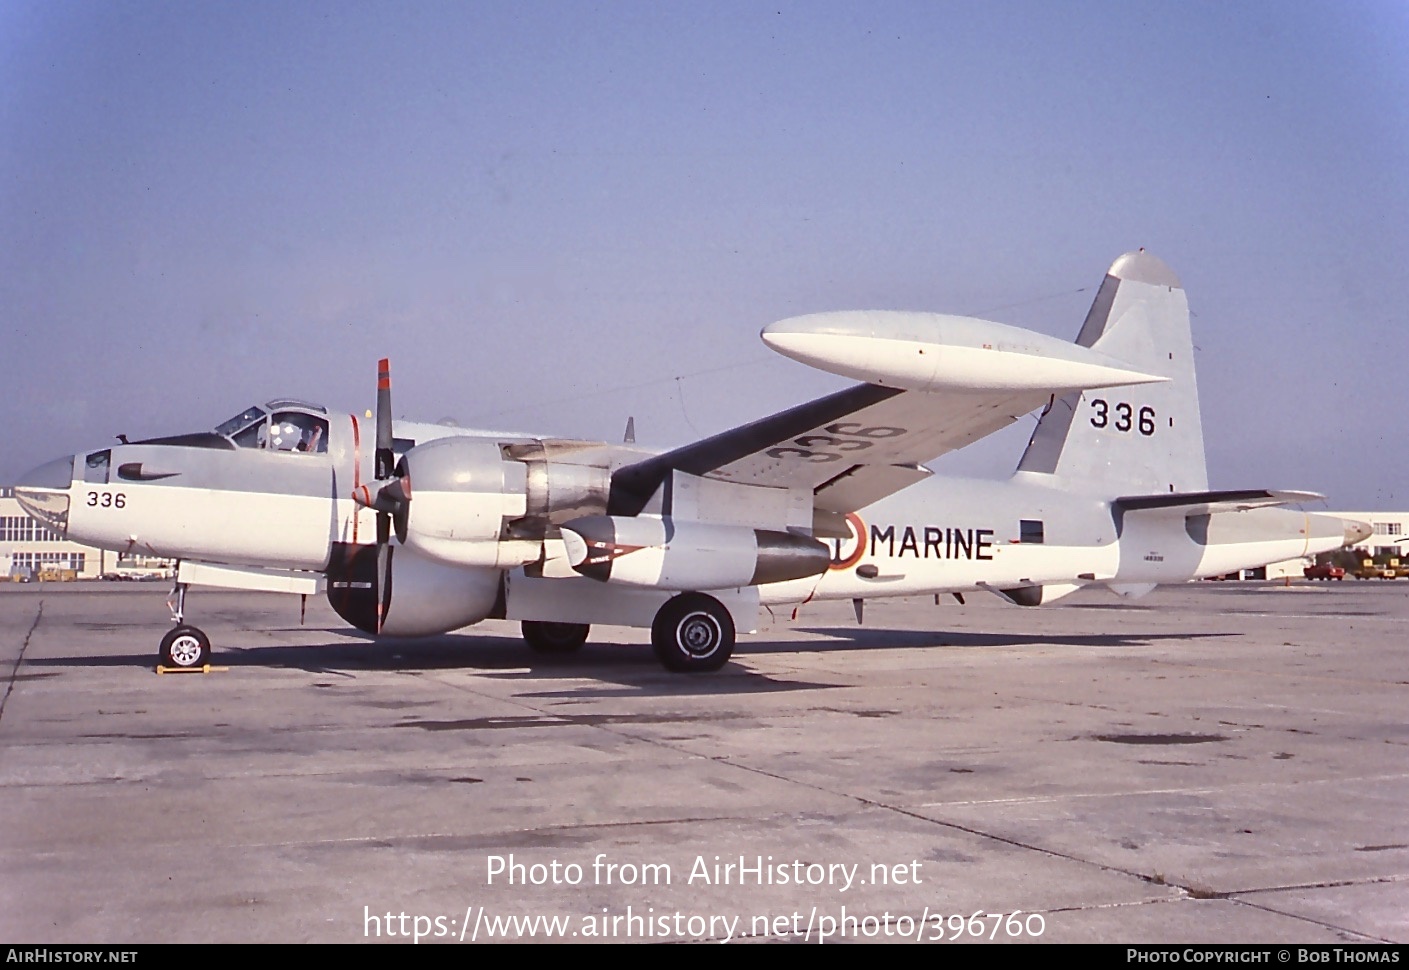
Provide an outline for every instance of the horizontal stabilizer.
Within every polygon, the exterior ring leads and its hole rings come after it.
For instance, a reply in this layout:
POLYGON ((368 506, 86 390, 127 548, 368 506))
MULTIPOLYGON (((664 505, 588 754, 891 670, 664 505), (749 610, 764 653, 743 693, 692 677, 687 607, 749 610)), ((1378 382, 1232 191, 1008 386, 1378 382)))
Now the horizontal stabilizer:
POLYGON ((1186 516, 1222 513, 1324 500, 1325 496, 1318 493, 1299 491, 1255 489, 1170 493, 1158 493, 1151 495, 1119 497, 1112 502, 1113 508, 1121 512, 1160 510, 1176 511, 1186 516))

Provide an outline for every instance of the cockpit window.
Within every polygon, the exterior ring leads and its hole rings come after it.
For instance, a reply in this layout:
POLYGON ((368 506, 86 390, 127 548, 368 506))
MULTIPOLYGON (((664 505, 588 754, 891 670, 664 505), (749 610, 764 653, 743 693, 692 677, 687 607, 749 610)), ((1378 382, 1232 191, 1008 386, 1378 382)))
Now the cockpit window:
POLYGON ((237 447, 289 452, 326 453, 329 424, 322 407, 290 400, 281 400, 266 404, 272 414, 260 407, 252 407, 216 427, 216 433, 230 439, 237 447))
POLYGON ((270 425, 268 446, 271 450, 322 453, 327 451, 328 422, 323 418, 296 411, 276 412, 270 425))
POLYGON ((233 440, 239 448, 263 448, 266 437, 266 423, 261 420, 255 424, 251 425, 233 436, 233 440))
POLYGON ((292 408, 326 415, 327 409, 320 405, 294 399, 280 399, 266 403, 266 407, 271 411, 275 411, 292 408))
POLYGON ((215 433, 223 436, 234 437, 237 443, 244 447, 254 446, 242 443, 237 433, 246 429, 257 421, 261 422, 265 415, 265 411, 258 407, 250 407, 240 414, 224 422, 216 427, 215 433))

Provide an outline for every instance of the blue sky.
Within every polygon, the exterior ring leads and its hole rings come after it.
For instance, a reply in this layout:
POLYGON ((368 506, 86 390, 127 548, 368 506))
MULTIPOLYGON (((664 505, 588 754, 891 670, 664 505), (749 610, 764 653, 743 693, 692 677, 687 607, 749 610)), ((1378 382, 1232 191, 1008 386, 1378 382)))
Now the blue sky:
MULTIPOLYGON (((977 314, 1073 339, 1104 270, 1120 253, 1143 245, 1179 272, 1191 300, 1212 485, 1306 488, 1328 493, 1332 508, 1405 508, 1402 372, 1409 363, 1409 8, 1401 3, 876 3, 105 3, 0 1, 0 371, 9 404, 0 482, 57 455, 134 437, 208 428, 249 403, 287 394, 359 411, 372 402, 376 358, 392 357, 399 415, 613 440, 633 413, 642 442, 676 445, 845 385, 766 351, 756 333, 771 320, 820 309, 891 308, 977 314)), ((1028 421, 935 467, 964 474, 1007 474, 1031 429, 1028 421)))

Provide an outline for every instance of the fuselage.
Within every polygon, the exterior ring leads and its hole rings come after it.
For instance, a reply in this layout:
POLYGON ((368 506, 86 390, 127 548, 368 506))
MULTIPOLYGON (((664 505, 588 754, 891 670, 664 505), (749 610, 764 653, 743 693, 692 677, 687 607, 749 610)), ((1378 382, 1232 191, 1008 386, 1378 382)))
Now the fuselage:
MULTIPOLYGON (((1192 517, 1171 509, 1120 513, 1111 497, 1061 487, 1047 476, 1019 474, 1004 482, 931 477, 846 517, 851 536, 831 541, 831 563, 820 575, 763 585, 758 596, 767 604, 975 590, 1048 590, 1047 600, 1091 582, 1133 588, 1215 574, 1333 549, 1345 540, 1342 520, 1271 507, 1192 517)), ((376 543, 378 513, 353 500, 354 492, 374 483, 370 420, 290 400, 246 409, 211 432, 117 445, 65 458, 37 469, 15 488, 27 510, 70 538, 115 551, 185 560, 323 573, 351 587, 360 552, 376 543)), ((574 468, 608 472, 649 454, 632 446, 562 441, 398 421, 393 427, 397 456, 428 442, 454 436, 486 458, 473 467, 449 466, 459 492, 421 492, 421 516, 443 513, 433 531, 414 534, 398 568, 418 570, 417 586, 439 591, 420 598, 414 623, 403 604, 399 621, 408 633, 473 622, 504 606, 496 575, 526 566, 582 591, 598 587, 605 602, 616 588, 573 574, 551 521, 528 539, 512 530, 535 502, 529 480, 556 455, 574 468), (451 610, 432 606, 462 582, 471 582, 476 607, 451 610), (506 467, 521 480, 515 485, 504 477, 506 467)), ((402 604, 412 592, 403 578, 402 604)))
POLYGON ((1172 510, 1120 514, 1109 497, 1083 494, 1027 480, 1021 474, 1003 482, 934 476, 847 517, 851 537, 831 540, 834 555, 830 569, 807 590, 808 580, 763 588, 765 602, 811 599, 860 598, 985 589, 1000 591, 1031 587, 1075 587, 1094 582, 1134 586, 1185 581, 1336 549, 1345 541, 1345 523, 1335 517, 1277 508, 1255 508, 1240 512, 1189 517, 1172 510))

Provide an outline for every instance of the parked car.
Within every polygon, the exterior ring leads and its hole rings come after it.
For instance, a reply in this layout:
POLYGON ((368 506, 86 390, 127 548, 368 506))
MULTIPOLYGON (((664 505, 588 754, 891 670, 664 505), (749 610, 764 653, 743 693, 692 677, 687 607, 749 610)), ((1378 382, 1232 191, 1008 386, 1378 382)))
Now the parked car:
POLYGON ((1347 571, 1342 567, 1331 563, 1320 563, 1303 568, 1305 578, 1312 580, 1344 580, 1347 571))

